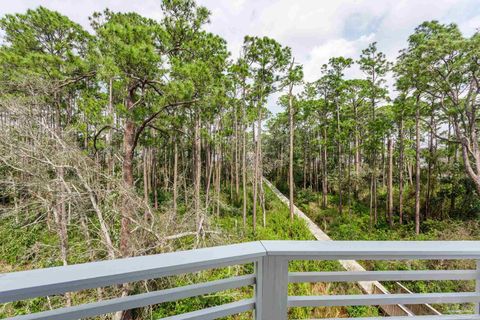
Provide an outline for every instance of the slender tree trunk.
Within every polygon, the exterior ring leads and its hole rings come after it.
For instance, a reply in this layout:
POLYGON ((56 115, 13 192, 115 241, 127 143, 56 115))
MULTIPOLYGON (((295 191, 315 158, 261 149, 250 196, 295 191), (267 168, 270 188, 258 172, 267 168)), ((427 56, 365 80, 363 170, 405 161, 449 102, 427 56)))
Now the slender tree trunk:
POLYGON ((242 182, 243 200, 242 198, 243 204, 242 212, 243 216, 243 224, 244 230, 246 227, 247 205, 247 181, 246 158, 246 145, 247 141, 246 136, 246 114, 245 105, 242 105, 242 129, 243 127, 242 134, 242 182))
POLYGON ((420 107, 418 103, 418 97, 417 99, 417 106, 415 120, 415 125, 416 147, 416 161, 415 180, 416 184, 415 191, 415 231, 417 235, 420 233, 420 130, 419 126, 420 116, 420 107))
POLYGON ((262 210, 262 217, 263 227, 266 227, 266 214, 265 195, 263 183, 263 156, 262 149, 260 149, 260 156, 259 175, 259 180, 260 202, 262 210))
POLYGON ((386 186, 386 182, 387 174, 386 175, 387 166, 386 153, 387 151, 385 147, 386 145, 385 137, 382 137, 382 144, 381 142, 382 148, 381 153, 382 175, 382 187, 384 187, 386 186))
POLYGON ((158 210, 158 174, 157 169, 158 171, 157 157, 158 153, 156 149, 155 148, 152 152, 152 184, 154 200, 154 208, 158 210))
POLYGON ((201 138, 200 134, 201 120, 199 112, 196 112, 195 116, 194 133, 194 208, 196 217, 196 221, 198 228, 201 228, 200 223, 201 223, 200 200, 201 176, 201 138))
POLYGON ((339 202, 338 207, 339 213, 341 216, 343 212, 342 195, 343 180, 342 163, 342 147, 340 133, 341 135, 340 120, 340 108, 338 102, 336 104, 337 127, 337 139, 336 139, 338 151, 338 190, 339 202))
POLYGON ((178 184, 178 147, 177 136, 175 132, 173 139, 174 148, 173 171, 173 214, 175 215, 177 214, 178 184))
MULTIPOLYGON (((210 142, 207 146, 207 143, 205 139, 204 142, 204 148, 206 155, 205 177, 205 203, 206 211, 208 212, 209 201, 211 180, 214 169, 213 168, 213 159, 215 154, 215 150, 211 151, 212 145, 210 142)), ((208 131, 209 135, 211 135, 211 131, 209 128, 208 131)))
POLYGON ((283 179, 283 172, 284 160, 283 158, 284 148, 283 144, 281 144, 278 152, 279 154, 279 167, 278 167, 276 180, 279 181, 283 179))
POLYGON ((293 96, 292 92, 293 88, 293 84, 290 84, 289 89, 289 125, 290 129, 289 138, 289 195, 290 207, 289 205, 290 213, 290 219, 293 223, 294 215, 294 186, 295 188, 293 172, 294 148, 294 115, 293 96))
POLYGON ((373 177, 373 204, 374 216, 374 220, 375 226, 378 222, 378 216, 377 191, 377 177, 376 172, 374 172, 373 177))
POLYGON ((164 190, 168 190, 169 186, 169 181, 170 181, 169 177, 168 154, 169 149, 168 146, 165 146, 163 154, 164 159, 163 160, 162 166, 164 190))
POLYGON ((358 117, 358 113, 357 106, 356 103, 354 107, 355 119, 355 135, 354 142, 355 156, 354 160, 355 170, 355 176, 356 180, 355 185, 355 194, 357 197, 358 193, 358 183, 360 175, 360 153, 359 142, 358 117))
MULTIPOLYGON (((320 129, 316 134, 317 134, 318 148, 318 153, 316 167, 315 179, 317 184, 317 192, 320 192, 321 186, 321 177, 323 170, 323 152, 322 143, 321 145, 322 137, 320 129)), ((321 197, 319 197, 318 202, 319 200, 319 206, 321 201, 321 197)))
POLYGON ((235 183, 236 201, 238 201, 239 197, 239 147, 238 126, 238 111, 237 104, 234 111, 234 117, 235 135, 234 140, 235 138, 234 148, 234 152, 235 158, 234 156, 235 162, 234 160, 235 178, 235 183))
MULTIPOLYGON (((144 147, 143 152, 143 172, 144 196, 144 200, 147 205, 149 204, 149 171, 148 167, 150 162, 149 157, 149 149, 144 147)), ((146 209, 144 215, 145 219, 149 219, 149 211, 147 210, 146 209)))
MULTIPOLYGON (((235 152, 236 147, 235 147, 231 149, 232 153, 231 160, 229 164, 230 178, 230 199, 233 200, 234 198, 234 192, 235 194, 235 199, 239 199, 238 198, 235 188, 236 188, 236 171, 237 169, 235 168, 236 164, 234 164, 236 157, 235 152)), ((231 145, 235 145, 234 141, 231 145)), ((227 167, 226 165, 225 171, 227 171, 227 167)))
POLYGON ((388 146, 388 175, 387 182, 388 204, 388 218, 390 226, 392 227, 394 223, 393 218, 393 146, 392 139, 389 137, 387 142, 388 146))
MULTIPOLYGON (((122 168, 122 172, 123 180, 127 188, 132 189, 134 188, 133 165, 135 130, 135 125, 133 121, 127 118, 125 125, 123 144, 124 144, 124 156, 122 168)), ((126 257, 130 256, 130 206, 127 199, 124 199, 122 216, 121 223, 120 250, 122 257, 126 257)))
MULTIPOLYGON (((455 185, 455 172, 454 165, 456 161, 457 152, 457 148, 456 144, 453 144, 454 150, 454 152, 452 156, 450 156, 450 152, 448 152, 447 162, 449 167, 451 171, 450 182, 450 189, 451 187, 449 198, 450 196, 449 211, 449 215, 450 215, 454 213, 456 196, 454 191, 455 185)), ((451 119, 449 119, 448 128, 448 141, 450 141, 452 134, 452 126, 451 119)), ((447 148, 451 147, 451 143, 447 143, 447 148)))
POLYGON ((222 148, 220 143, 218 154, 218 158, 216 158, 216 210, 215 212, 217 217, 219 216, 220 212, 220 201, 221 203, 220 194, 221 179, 222 161, 223 158, 222 153, 222 148))
MULTIPOLYGON (((112 141, 112 130, 108 130, 106 134, 106 144, 108 147, 108 151, 106 155, 107 159, 107 166, 109 174, 113 174, 114 165, 113 161, 114 161, 113 153, 112 148, 113 150, 112 141)), ((109 83, 109 98, 108 109, 107 111, 109 115, 113 117, 114 116, 113 107, 113 80, 114 79, 110 78, 109 83)))
POLYGON ((347 199, 348 213, 350 216, 351 212, 351 204, 352 200, 351 189, 351 157, 352 159, 351 152, 351 141, 349 141, 347 145, 348 146, 347 157, 347 199))
MULTIPOLYGON (((255 159, 254 174, 255 182, 254 180, 253 205, 253 231, 255 232, 256 230, 257 204, 259 184, 263 183, 263 182, 260 176, 261 150, 261 136, 262 112, 262 108, 259 101, 258 108, 257 131, 256 144, 255 159)), ((258 100, 261 101, 263 100, 261 99, 258 100)))
POLYGON ((375 220, 373 216, 373 174, 371 174, 370 177, 370 228, 372 228, 375 223, 375 220))
POLYGON ((322 207, 324 210, 327 206, 327 194, 328 192, 327 177, 327 132, 326 127, 323 128, 324 134, 323 133, 324 138, 323 155, 323 159, 322 163, 323 163, 322 184, 322 207))
MULTIPOLYGON (((262 108, 259 104, 258 113, 257 126, 258 131, 257 136, 257 166, 256 164, 257 170, 257 182, 259 194, 260 204, 262 206, 263 224, 265 227, 266 223, 265 201, 265 196, 263 188, 263 182, 262 149, 262 119, 263 115, 262 108)), ((262 99, 259 100, 262 101, 262 99)))
MULTIPOLYGON (((375 225, 376 225, 378 221, 377 206, 377 147, 376 142, 377 144, 377 139, 375 136, 374 143, 374 148, 372 154, 372 166, 371 171, 372 169, 371 178, 371 206, 370 210, 374 209, 373 210, 373 215, 371 211, 371 216, 373 216, 373 220, 375 225)), ((376 120, 376 105, 375 100, 373 97, 371 102, 372 108, 372 119, 374 123, 376 120)), ((373 134, 376 135, 375 131, 373 134)))
POLYGON ((399 172, 399 223, 403 225, 403 182, 404 160, 404 147, 403 126, 403 113, 402 116, 400 120, 399 131, 399 164, 398 168, 399 172))
POLYGON ((258 179, 258 156, 257 152, 258 148, 258 138, 256 138, 257 134, 255 134, 255 122, 252 123, 252 128, 254 144, 255 151, 254 154, 254 158, 253 179, 253 198, 252 219, 252 223, 253 231, 256 232, 256 211, 257 201, 258 179))
MULTIPOLYGON (((183 171, 185 176, 189 173, 193 176, 194 176, 193 169, 191 169, 187 162, 188 162, 186 153, 188 152, 186 151, 184 152, 180 152, 179 154, 181 158, 180 157, 180 162, 182 165, 183 171)), ((183 185, 184 194, 187 195, 188 193, 187 179, 185 177, 181 180, 183 185)), ((185 196, 184 201, 185 202, 185 206, 189 206, 190 200, 188 196, 185 196)))
POLYGON ((313 153, 309 148, 309 188, 312 190, 314 190, 314 174, 315 162, 315 158, 313 157, 313 153))
POLYGON ((303 146, 303 170, 302 168, 303 176, 303 189, 306 189, 307 183, 307 150, 306 141, 304 141, 303 146))
POLYGON ((433 109, 433 105, 430 117, 430 123, 429 146, 429 154, 427 174, 427 186, 425 204, 425 211, 424 216, 427 220, 431 215, 431 206, 432 184, 433 186, 432 179, 433 164, 434 150, 434 136, 435 132, 434 131, 435 123, 433 109))

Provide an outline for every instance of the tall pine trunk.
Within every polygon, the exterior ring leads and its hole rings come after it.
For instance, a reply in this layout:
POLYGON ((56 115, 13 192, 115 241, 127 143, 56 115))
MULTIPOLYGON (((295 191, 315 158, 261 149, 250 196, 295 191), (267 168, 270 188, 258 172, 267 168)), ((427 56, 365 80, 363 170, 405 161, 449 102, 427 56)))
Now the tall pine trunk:
POLYGON ((358 188, 359 183, 358 183, 360 176, 360 153, 359 142, 358 117, 358 113, 357 106, 355 103, 354 107, 355 121, 355 132, 354 143, 355 155, 354 159, 355 173, 355 178, 356 178, 354 190, 355 190, 355 196, 358 196, 358 188))
MULTIPOLYGON (((123 151, 124 157, 122 167, 122 177, 126 188, 130 190, 134 190, 134 182, 133 165, 136 129, 135 122, 129 116, 125 121, 123 141, 123 151)), ((120 255, 123 257, 127 257, 131 256, 130 222, 131 212, 131 206, 129 202, 128 196, 125 195, 122 205, 122 212, 120 236, 120 255)), ((134 89, 130 89, 126 101, 127 110, 131 111, 134 105, 134 89)), ((133 318, 130 310, 116 313, 115 317, 116 319, 129 320, 133 318)), ((130 290, 129 284, 124 284, 122 287, 122 296, 126 296, 129 294, 130 290)))
POLYGON ((235 162, 234 160, 235 178, 235 185, 236 201, 238 201, 239 197, 239 149, 238 118, 238 109, 239 108, 235 107, 234 114, 234 121, 235 133, 234 140, 235 138, 234 149, 234 156, 235 162))
POLYGON ((388 157, 387 187, 388 201, 388 220, 391 227, 392 227, 394 223, 393 218, 393 143, 391 137, 389 137, 388 140, 387 145, 388 145, 387 149, 388 157))
POLYGON ((291 83, 289 87, 289 125, 290 129, 289 138, 289 197, 290 205, 289 203, 290 215, 290 219, 293 223, 294 215, 294 185, 295 187, 294 180, 293 171, 294 149, 294 117, 293 96, 292 92, 293 88, 293 83, 291 83))
POLYGON ((338 102, 336 104, 337 130, 337 139, 338 163, 338 191, 339 201, 338 208, 340 216, 343 212, 342 195, 343 180, 342 173, 342 152, 341 139, 340 134, 341 136, 340 119, 340 108, 338 102))
POLYGON ((196 112, 195 116, 194 133, 194 207, 196 219, 196 223, 198 228, 200 230, 202 221, 201 222, 200 201, 201 175, 201 139, 200 132, 201 120, 199 112, 196 112))
POLYGON ((245 105, 242 105, 242 129, 243 127, 242 134, 242 178, 243 204, 242 208, 243 224, 244 229, 246 226, 247 204, 247 181, 246 158, 246 145, 247 141, 246 136, 246 114, 245 105))
POLYGON ((404 139, 403 134, 404 136, 403 129, 404 131, 403 125, 404 127, 403 120, 403 113, 400 120, 399 129, 399 162, 398 166, 399 174, 398 179, 399 177, 399 223, 402 224, 403 222, 403 191, 404 183, 403 179, 404 165, 404 139))
MULTIPOLYGON (((122 175, 123 181, 127 189, 133 190, 134 186, 133 161, 134 157, 136 126, 134 121, 129 116, 125 122, 123 141, 123 151, 124 157, 122 167, 122 175)), ((131 209, 127 197, 123 201, 120 238, 120 252, 122 257, 126 257, 130 256, 130 223, 131 209)), ((127 106, 127 110, 131 110, 134 104, 134 91, 130 89, 126 102, 127 106)))
POLYGON ((323 137, 324 137, 323 142, 324 140, 323 152, 322 159, 323 157, 322 164, 322 194, 322 207, 324 210, 327 206, 327 201, 328 187, 327 182, 328 184, 327 177, 327 131, 325 126, 323 129, 324 132, 323 137))
POLYGON ((173 139, 174 148, 173 163, 173 213, 175 216, 177 212, 178 186, 178 148, 177 135, 175 132, 173 139))
POLYGON ((433 106, 432 105, 432 109, 430 117, 430 130, 428 148, 429 146, 429 154, 427 174, 427 187, 425 199, 425 209, 424 216, 427 220, 431 215, 431 200, 433 187, 432 176, 434 160, 434 143, 435 125, 433 106))
POLYGON ((415 119, 415 123, 416 153, 415 176, 415 231, 417 235, 420 233, 420 175, 420 130, 419 126, 420 116, 420 111, 418 103, 418 97, 417 99, 417 105, 415 119))

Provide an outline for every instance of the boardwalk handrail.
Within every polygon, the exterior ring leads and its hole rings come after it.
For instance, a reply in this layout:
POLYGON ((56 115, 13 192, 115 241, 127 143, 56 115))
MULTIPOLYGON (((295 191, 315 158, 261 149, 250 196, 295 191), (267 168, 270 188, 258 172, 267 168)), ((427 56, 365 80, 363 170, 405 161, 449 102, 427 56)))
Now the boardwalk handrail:
MULTIPOLYGON (((254 297, 164 319, 214 319, 252 310, 257 320, 286 320, 288 307, 319 306, 333 306, 436 303, 475 303, 477 320, 479 319, 480 283, 480 241, 330 241, 326 242, 312 241, 258 241, 238 244, 138 257, 0 274, 0 303, 15 301, 44 296, 187 273, 216 268, 253 262, 256 266, 253 274, 117 298, 14 317, 15 320, 38 319, 77 319, 130 309, 248 286, 255 286, 254 297), (392 281, 401 280, 476 280, 476 290, 472 292, 406 294, 376 295, 318 296, 288 296, 288 283, 307 282, 350 282, 372 280, 392 281), (477 261, 477 269, 473 270, 370 271, 362 272, 341 271, 327 272, 288 272, 288 262, 294 260, 335 260, 340 259, 379 260, 432 259, 472 259, 477 261)), ((455 319, 471 319, 473 315, 456 315, 455 319)), ((452 319, 447 316, 430 316, 429 319, 452 319)))

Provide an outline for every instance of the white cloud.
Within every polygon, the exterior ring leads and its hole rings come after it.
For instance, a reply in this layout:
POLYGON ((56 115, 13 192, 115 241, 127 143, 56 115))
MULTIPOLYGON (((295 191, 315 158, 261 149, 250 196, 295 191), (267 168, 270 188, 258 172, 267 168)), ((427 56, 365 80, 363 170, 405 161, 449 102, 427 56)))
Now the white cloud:
POLYGON ((480 32, 480 15, 477 15, 468 20, 461 23, 459 25, 460 28, 465 35, 470 36, 474 33, 476 32, 480 32))
MULTIPOLYGON (((359 52, 375 39, 375 35, 373 33, 354 40, 348 40, 344 38, 337 38, 326 42, 313 48, 310 53, 304 66, 305 81, 312 81, 316 80, 320 77, 322 65, 328 62, 329 58, 333 57, 342 56, 352 58, 356 60, 358 57, 359 52)), ((350 70, 347 76, 350 77, 360 76, 361 75, 353 73, 350 70)))
MULTIPOLYGON (((225 38, 234 57, 238 56, 245 35, 271 36, 284 45, 290 46, 298 62, 303 63, 307 81, 320 77, 320 66, 327 61, 329 57, 342 55, 357 58, 362 50, 370 41, 377 41, 379 49, 387 54, 387 58, 393 61, 401 48, 405 47, 408 35, 412 33, 415 27, 425 20, 439 20, 445 23, 456 22, 466 35, 471 35, 480 25, 480 8, 478 0, 306 0, 299 1, 284 0, 197 0, 199 4, 204 5, 212 11, 211 22, 207 29, 225 38)), ((88 17, 95 11, 100 11, 107 7, 115 11, 134 11, 146 16, 157 19, 161 17, 160 0, 24 0, 20 1, 0 0, 0 15, 13 12, 21 12, 41 5, 59 11, 85 26, 88 26, 88 17)), ((357 67, 348 72, 348 76, 362 76, 357 67)), ((272 105, 271 110, 277 110, 272 105)))

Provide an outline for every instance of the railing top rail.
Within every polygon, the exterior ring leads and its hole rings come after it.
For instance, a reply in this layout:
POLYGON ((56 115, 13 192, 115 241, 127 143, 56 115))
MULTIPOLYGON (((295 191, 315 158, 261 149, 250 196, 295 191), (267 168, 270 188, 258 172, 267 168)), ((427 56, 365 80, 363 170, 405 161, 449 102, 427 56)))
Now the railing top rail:
POLYGON ((320 259, 327 260, 350 259, 376 260, 383 259, 480 259, 480 241, 258 241, 246 243, 153 255, 65 266, 10 273, 0 274, 0 303, 47 295, 149 279, 219 267, 250 262, 266 255, 284 256, 289 259, 320 259))
POLYGON ((236 264, 247 263, 266 255, 266 251, 260 242, 249 242, 238 244, 160 254, 72 265, 0 274, 0 303, 30 298, 39 296, 99 287, 155 278, 236 264))
POLYGON ((332 260, 345 259, 375 260, 384 259, 480 259, 480 241, 261 241, 268 255, 274 255, 287 256, 293 259, 315 258, 332 260))

